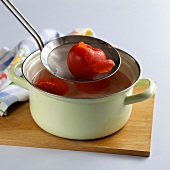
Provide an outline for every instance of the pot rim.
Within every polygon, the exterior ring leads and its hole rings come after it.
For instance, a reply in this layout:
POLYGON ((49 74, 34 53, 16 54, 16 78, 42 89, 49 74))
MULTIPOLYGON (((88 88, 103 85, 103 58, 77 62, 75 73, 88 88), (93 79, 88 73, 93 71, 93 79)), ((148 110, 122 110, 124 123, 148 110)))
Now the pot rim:
MULTIPOLYGON (((126 54, 134 60, 139 70, 139 74, 135 81, 128 87, 121 91, 111 94, 95 97, 89 98, 84 98, 76 97, 78 98, 67 96, 62 96, 50 93, 43 90, 37 87, 28 80, 24 73, 23 69, 24 63, 25 63, 27 59, 24 60, 22 64, 21 70, 24 77, 28 83, 42 93, 43 93, 52 97, 56 97, 64 99, 80 100, 94 100, 106 98, 110 97, 123 93, 127 91, 133 87, 134 87, 137 82, 139 79, 141 75, 142 69, 141 71, 141 67, 138 61, 132 56, 128 53, 121 49, 117 47, 113 47, 119 52, 119 51, 124 53, 126 54)), ((31 57, 29 56, 34 55, 37 53, 37 56, 40 52, 40 50, 38 50, 34 52, 27 57, 31 57)))

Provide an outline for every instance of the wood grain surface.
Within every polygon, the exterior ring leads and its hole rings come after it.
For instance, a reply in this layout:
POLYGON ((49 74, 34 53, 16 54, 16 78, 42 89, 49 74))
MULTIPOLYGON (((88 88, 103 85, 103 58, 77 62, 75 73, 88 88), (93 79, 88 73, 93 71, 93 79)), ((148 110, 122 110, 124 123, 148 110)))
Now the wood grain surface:
MULTIPOLYGON (((133 108, 131 116, 127 124, 120 130, 114 134, 104 138, 94 140, 90 140, 82 141, 65 139, 58 137, 52 135, 44 131, 37 126, 31 116, 29 109, 29 102, 19 102, 12 105, 8 110, 8 115, 5 117, 0 117, 0 145, 24 146, 27 147, 50 148, 56 149, 73 150, 80 151, 97 152, 117 154, 121 154, 141 156, 149 156, 150 154, 151 133, 152 129, 152 123, 154 103, 154 97, 153 97, 143 102, 133 104, 133 108)), ((139 88, 135 88, 135 93, 144 89, 141 87, 139 88)))

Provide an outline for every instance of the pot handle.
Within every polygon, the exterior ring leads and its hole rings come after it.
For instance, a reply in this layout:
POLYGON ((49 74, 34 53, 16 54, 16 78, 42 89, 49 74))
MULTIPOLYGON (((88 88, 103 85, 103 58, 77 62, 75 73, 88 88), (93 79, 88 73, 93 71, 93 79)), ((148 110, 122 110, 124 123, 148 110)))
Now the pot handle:
POLYGON ((135 87, 140 86, 147 86, 147 89, 144 91, 140 93, 128 96, 125 99, 124 104, 127 105, 143 101, 148 99, 154 95, 156 91, 156 84, 153 80, 149 79, 142 78, 144 79, 139 79, 135 86, 135 87))
POLYGON ((8 71, 8 75, 11 81, 15 83, 28 90, 29 90, 29 86, 30 86, 28 82, 23 78, 17 75, 16 72, 17 69, 21 68, 22 64, 22 62, 19 62, 15 64, 10 67, 8 71))

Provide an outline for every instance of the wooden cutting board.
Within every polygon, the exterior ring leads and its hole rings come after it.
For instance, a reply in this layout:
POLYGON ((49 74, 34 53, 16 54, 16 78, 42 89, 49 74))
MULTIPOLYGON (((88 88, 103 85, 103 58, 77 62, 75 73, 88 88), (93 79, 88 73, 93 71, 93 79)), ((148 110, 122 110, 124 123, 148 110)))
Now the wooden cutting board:
MULTIPOLYGON (((13 104, 8 110, 8 116, 4 117, 0 117, 0 145, 24 146, 27 147, 50 148, 56 149, 73 150, 81 151, 98 152, 118 154, 134 155, 139 156, 150 156, 150 145, 151 139, 152 121, 153 115, 154 97, 153 97, 143 102, 133 104, 133 108, 131 116, 127 124, 120 130, 114 134, 107 137, 95 140, 80 141, 65 139, 51 135, 39 128, 35 123, 32 118, 30 114, 29 107, 29 102, 25 102, 17 103, 13 104)), ((140 87, 141 88, 135 88, 135 93, 144 89, 140 87)))

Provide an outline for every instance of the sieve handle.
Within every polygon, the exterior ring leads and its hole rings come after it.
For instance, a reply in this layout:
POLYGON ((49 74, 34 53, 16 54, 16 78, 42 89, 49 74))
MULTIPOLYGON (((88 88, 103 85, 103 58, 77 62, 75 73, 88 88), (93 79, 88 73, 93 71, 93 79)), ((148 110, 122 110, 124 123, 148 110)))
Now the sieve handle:
POLYGON ((36 41, 38 46, 40 50, 41 52, 44 46, 43 42, 39 34, 38 33, 25 18, 12 3, 8 0, 1 0, 2 2, 8 9, 17 19, 25 28, 32 36, 35 40, 36 41))

